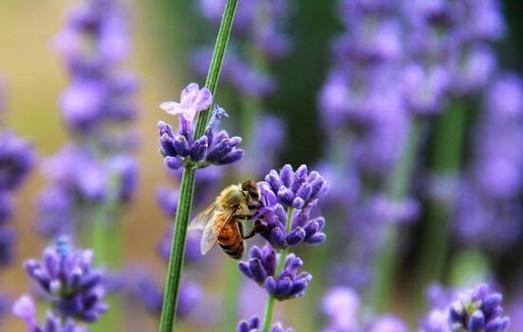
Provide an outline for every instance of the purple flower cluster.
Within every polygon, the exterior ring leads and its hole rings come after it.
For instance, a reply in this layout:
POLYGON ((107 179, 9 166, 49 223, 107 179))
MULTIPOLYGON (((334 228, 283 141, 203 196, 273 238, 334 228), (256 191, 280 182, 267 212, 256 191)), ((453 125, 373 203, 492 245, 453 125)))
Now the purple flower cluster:
POLYGON ((501 294, 492 292, 487 284, 482 284, 458 295, 458 298, 444 308, 437 308, 432 310, 422 325, 421 332, 475 332, 479 331, 492 332, 503 332, 507 331, 510 325, 510 319, 502 313, 504 313, 502 305, 503 298, 501 294))
POLYGON ((96 153, 77 145, 67 145, 56 154, 44 161, 42 169, 48 183, 37 199, 38 217, 38 229, 46 236, 58 236, 65 233, 69 234, 75 230, 81 223, 89 220, 87 212, 95 206, 111 201, 122 204, 127 203, 131 200, 136 187, 138 169, 135 160, 127 155, 118 155, 105 159, 100 159, 96 153))
POLYGON ((49 304, 50 308, 44 322, 40 327, 37 322, 37 314, 32 299, 26 295, 21 297, 13 306, 13 313, 24 320, 29 332, 51 332, 58 331, 77 332, 85 330, 77 326, 79 322, 94 323, 107 311, 107 305, 104 301, 105 291, 102 280, 103 273, 93 268, 93 252, 89 250, 73 249, 67 239, 59 238, 53 247, 45 249, 42 260, 28 260, 25 264, 26 272, 36 287, 38 291, 49 304))
MULTIPOLYGON (((254 230, 264 238, 267 242, 263 248, 254 245, 249 252, 249 259, 239 263, 239 269, 248 278, 255 282, 266 291, 269 296, 268 301, 282 301, 303 296, 312 280, 312 275, 304 271, 300 271, 304 264, 301 258, 288 251, 300 243, 317 244, 322 243, 327 236, 322 232, 325 222, 323 217, 311 218, 311 213, 326 190, 327 184, 321 175, 315 171, 308 172, 307 166, 303 165, 294 171, 291 165, 286 165, 278 172, 273 170, 265 177, 265 181, 257 184, 260 189, 262 205, 255 217, 254 230)), ((259 324, 255 320, 240 323, 241 331, 255 330, 259 324)), ((281 331, 280 326, 275 331, 281 331)))
POLYGON ((128 56, 129 44, 125 15, 117 0, 106 1, 102 0, 86 0, 84 4, 75 8, 68 17, 63 29, 56 38, 55 44, 67 64, 71 78, 71 84, 64 92, 60 102, 63 116, 67 125, 73 134, 88 135, 97 139, 108 132, 105 126, 119 125, 130 121, 135 117, 137 109, 131 98, 136 92, 138 85, 134 76, 119 69, 120 63, 128 56))
MULTIPOLYGON (((261 328, 260 324, 260 320, 258 316, 254 316, 249 319, 240 321, 236 330, 236 332, 258 332, 261 328)), ((294 330, 290 328, 283 328, 281 324, 277 323, 270 328, 270 332, 293 332, 294 330)))
POLYGON ((474 133, 473 159, 464 176, 465 180, 460 184, 456 217, 455 230, 461 241, 471 244, 480 245, 497 252, 509 247, 518 239, 522 231, 520 216, 523 209, 519 198, 523 188, 523 179, 521 170, 523 169, 523 154, 514 143, 523 140, 523 84, 520 78, 513 74, 503 74, 495 79, 486 92, 484 103, 483 112, 479 118, 474 133))
POLYGON ((197 113, 208 109, 212 104, 212 95, 207 88, 200 89, 197 83, 191 83, 181 92, 181 102, 164 102, 159 106, 169 114, 179 116, 180 126, 179 131, 175 133, 172 127, 161 120, 158 125, 160 138, 160 149, 167 167, 175 170, 184 166, 194 166, 200 168, 206 167, 211 164, 218 165, 227 165, 237 161, 243 157, 244 151, 238 148, 242 141, 240 137, 230 137, 225 130, 214 132, 221 120, 229 115, 221 108, 216 107, 204 135, 197 139, 193 139, 194 123, 197 113))
POLYGON ((32 259, 25 262, 25 268, 28 275, 57 312, 64 316, 88 322, 96 322, 107 309, 107 306, 104 301, 105 291, 102 285, 103 273, 92 267, 94 254, 91 250, 79 250, 71 248, 71 244, 66 239, 58 239, 55 246, 48 248, 44 251, 42 261, 32 259))
POLYGON ((325 225, 325 219, 321 217, 311 217, 312 212, 317 204, 318 200, 326 190, 326 181, 317 171, 308 172, 307 166, 302 165, 295 172, 290 165, 285 165, 279 172, 272 170, 259 185, 265 205, 260 211, 256 226, 259 233, 275 248, 285 248, 303 243, 316 244, 322 243, 326 237, 322 231, 325 225), (292 220, 290 225, 286 222, 290 214, 292 220))
POLYGON ((298 257, 293 254, 289 254, 285 259, 283 271, 279 276, 275 276, 277 261, 277 257, 273 248, 268 244, 261 248, 256 246, 252 247, 249 253, 249 261, 239 263, 239 268, 245 276, 253 280, 266 290, 268 294, 279 300, 283 300, 303 296, 307 287, 312 280, 312 276, 306 272, 297 272, 303 265, 303 261, 298 257))
POLYGON ((406 324, 396 317, 388 314, 383 315, 370 322, 361 323, 359 318, 361 307, 360 299, 357 293, 352 288, 339 286, 330 289, 323 299, 322 308, 328 319, 327 326, 321 331, 326 332, 406 332, 407 328, 406 324))

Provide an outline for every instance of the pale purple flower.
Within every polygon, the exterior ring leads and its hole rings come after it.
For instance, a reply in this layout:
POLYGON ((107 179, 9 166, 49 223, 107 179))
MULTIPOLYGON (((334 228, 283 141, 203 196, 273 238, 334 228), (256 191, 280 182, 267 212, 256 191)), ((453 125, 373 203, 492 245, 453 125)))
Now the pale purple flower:
POLYGON ((209 108, 213 100, 211 92, 205 87, 201 89, 197 83, 190 83, 187 87, 182 90, 180 102, 169 101, 161 103, 159 107, 168 113, 168 114, 180 116, 188 122, 192 124, 197 114, 197 113, 209 108))
POLYGON ((346 331, 348 332, 357 331, 359 327, 358 316, 361 304, 360 299, 356 292, 352 288, 339 286, 330 289, 323 299, 322 304, 322 309, 325 315, 327 315, 329 321, 328 325, 324 330, 325 332, 346 331))

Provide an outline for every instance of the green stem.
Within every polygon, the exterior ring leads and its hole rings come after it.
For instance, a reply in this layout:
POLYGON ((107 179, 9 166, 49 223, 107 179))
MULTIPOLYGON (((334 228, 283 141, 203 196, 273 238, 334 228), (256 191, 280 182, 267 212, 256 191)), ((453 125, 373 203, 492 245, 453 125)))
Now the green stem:
MULTIPOLYGON (((213 97, 216 97, 216 90, 222 66, 224 56, 230 37, 238 0, 227 0, 214 49, 205 85, 212 93, 213 97)), ((211 114, 211 107, 205 111, 199 113, 194 134, 195 139, 201 137, 204 133, 211 114)))
MULTIPOLYGON (((184 168, 180 187, 179 200, 173 234, 172 243, 168 266, 167 275, 165 281, 163 305, 161 315, 158 332, 169 332, 174 331, 174 323, 176 315, 176 310, 183 265, 187 231, 192 204, 194 190, 195 174, 195 168, 190 165, 184 168)), ((228 0, 225 7, 216 42, 205 86, 209 89, 214 97, 216 97, 216 90, 225 52, 228 44, 237 5, 237 0, 228 0)), ((203 135, 209 119, 212 106, 208 109, 199 113, 194 134, 195 139, 203 135)))
MULTIPOLYGON (((429 283, 441 279, 447 253, 447 243, 448 221, 453 209, 453 197, 430 197, 427 209, 427 216, 421 243, 421 252, 417 266, 417 274, 418 284, 416 294, 422 294, 429 283)), ((456 101, 436 120, 433 150, 432 171, 436 180, 448 178, 451 182, 455 178, 460 168, 463 147, 466 118, 466 110, 462 104, 456 101)), ((420 304, 423 299, 419 298, 420 304)))
MULTIPOLYGON (((272 319, 274 310, 275 298, 269 295, 266 302, 263 321, 263 328, 262 332, 269 332, 271 328, 272 319)), ((280 276, 284 269, 285 263, 288 253, 288 248, 286 248, 281 250, 279 255, 278 262, 274 276, 280 276)), ((286 226, 286 230, 287 234, 291 231, 294 212, 294 208, 289 208, 287 212, 286 226)))
MULTIPOLYGON (((394 283, 394 276, 396 264, 396 255, 398 243, 398 230, 394 220, 385 220, 377 255, 376 263, 376 267, 373 273, 373 278, 369 298, 369 308, 372 314, 382 312, 388 304, 391 292, 391 288, 394 283)), ((401 201, 406 197, 410 182, 410 176, 413 170, 415 162, 418 143, 421 131, 421 123, 417 120, 412 120, 408 138, 405 144, 400 158, 394 168, 389 180, 387 187, 388 198, 394 201, 401 201)))

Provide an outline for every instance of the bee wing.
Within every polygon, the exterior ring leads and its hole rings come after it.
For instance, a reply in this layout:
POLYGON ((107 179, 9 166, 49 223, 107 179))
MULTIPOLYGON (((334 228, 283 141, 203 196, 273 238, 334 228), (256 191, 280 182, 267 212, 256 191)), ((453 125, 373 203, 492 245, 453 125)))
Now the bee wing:
POLYGON ((188 227, 188 231, 202 230, 203 231, 208 223, 213 219, 215 213, 217 208, 216 204, 213 203, 203 211, 196 216, 191 222, 188 227))
POLYGON ((203 230, 203 233, 201 241, 201 254, 204 255, 208 253, 212 249, 216 243, 219 235, 226 224, 230 222, 234 215, 234 211, 215 211, 214 216, 213 222, 208 222, 203 230))

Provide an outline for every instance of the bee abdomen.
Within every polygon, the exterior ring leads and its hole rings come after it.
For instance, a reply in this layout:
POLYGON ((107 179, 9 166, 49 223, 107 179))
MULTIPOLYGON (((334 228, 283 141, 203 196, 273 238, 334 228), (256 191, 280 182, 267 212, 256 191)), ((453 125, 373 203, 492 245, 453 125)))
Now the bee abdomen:
POLYGON ((240 259, 243 255, 244 250, 244 246, 243 241, 239 241, 241 242, 237 242, 231 246, 225 245, 221 243, 220 244, 220 245, 224 252, 232 258, 236 259, 240 259))
POLYGON ((222 232, 218 240, 220 246, 226 254, 235 259, 239 259, 242 257, 244 250, 244 244, 242 239, 239 233, 235 232, 231 234, 227 234, 227 232, 222 232))

